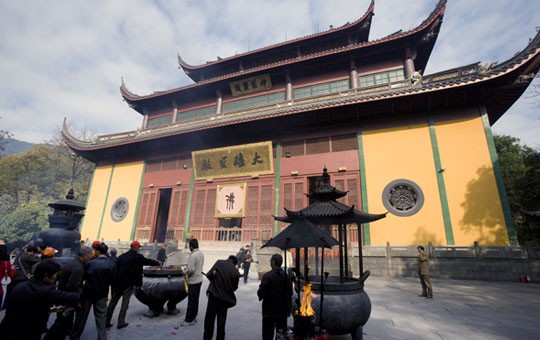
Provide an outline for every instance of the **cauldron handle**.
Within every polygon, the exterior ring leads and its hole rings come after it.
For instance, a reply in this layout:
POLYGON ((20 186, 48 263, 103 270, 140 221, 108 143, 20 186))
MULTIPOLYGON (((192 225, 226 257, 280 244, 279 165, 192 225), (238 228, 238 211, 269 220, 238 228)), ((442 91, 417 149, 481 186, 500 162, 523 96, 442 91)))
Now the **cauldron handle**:
POLYGON ((362 285, 365 282, 370 275, 371 274, 369 270, 367 270, 362 273, 363 274, 359 277, 359 281, 362 285))

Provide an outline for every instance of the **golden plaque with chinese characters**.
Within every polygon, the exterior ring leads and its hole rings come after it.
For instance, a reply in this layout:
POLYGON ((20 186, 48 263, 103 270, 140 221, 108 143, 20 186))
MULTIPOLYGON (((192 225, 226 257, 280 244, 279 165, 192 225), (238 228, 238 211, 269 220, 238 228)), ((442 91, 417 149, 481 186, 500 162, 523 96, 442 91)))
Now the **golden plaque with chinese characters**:
POLYGON ((247 78, 236 81, 229 82, 231 92, 233 97, 237 97, 249 94, 269 90, 273 87, 272 86, 271 79, 269 74, 263 74, 261 75, 247 78))
POLYGON ((224 178, 248 176, 256 176, 274 173, 273 161, 272 142, 264 142, 197 151, 192 152, 193 167, 196 180, 204 179, 208 180, 220 178, 224 178))

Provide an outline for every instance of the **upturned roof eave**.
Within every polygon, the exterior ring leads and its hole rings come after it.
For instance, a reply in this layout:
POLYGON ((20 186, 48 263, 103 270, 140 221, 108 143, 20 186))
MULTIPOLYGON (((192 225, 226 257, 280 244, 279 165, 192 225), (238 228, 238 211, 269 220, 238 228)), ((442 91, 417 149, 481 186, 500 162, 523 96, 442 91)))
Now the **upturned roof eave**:
POLYGON ((371 26, 371 22, 374 12, 375 1, 372 0, 366 12, 360 18, 353 22, 340 26, 342 27, 335 28, 286 41, 239 54, 203 64, 197 65, 191 65, 184 61, 178 52, 178 62, 180 67, 191 77, 190 73, 193 73, 211 67, 240 59, 245 57, 263 53, 269 50, 297 43, 321 38, 322 37, 336 35, 342 32, 355 29, 360 28, 367 24, 366 28, 367 30, 366 42, 369 37, 369 31, 371 26))
MULTIPOLYGON (((436 8, 427 19, 415 28, 405 32, 394 33, 379 39, 359 44, 351 45, 341 48, 320 53, 303 56, 299 58, 290 59, 279 62, 237 72, 217 77, 204 80, 184 86, 168 90, 159 91, 146 95, 138 95, 127 89, 126 85, 123 82, 120 88, 122 96, 126 102, 136 109, 136 102, 140 102, 162 96, 181 92, 193 88, 205 86, 209 84, 233 79, 237 77, 244 76, 264 71, 278 67, 283 67, 336 54, 344 53, 367 48, 372 48, 378 45, 408 39, 416 35, 422 35, 423 31, 427 30, 435 23, 440 26, 445 10, 446 0, 440 0, 436 8), (441 19, 439 22, 435 21, 439 18, 441 19)), ((430 44, 432 49, 438 34, 430 44)), ((422 63, 427 64, 427 61, 422 63)))
POLYGON ((369 213, 358 210, 353 207, 348 207, 347 212, 340 215, 327 215, 329 214, 311 215, 311 216, 300 213, 307 208, 309 208, 309 206, 299 211, 292 211, 285 209, 287 216, 273 216, 276 221, 287 223, 293 223, 296 219, 305 218, 315 224, 347 224, 352 223, 361 224, 373 222, 385 218, 388 213, 376 214, 369 213))
MULTIPOLYGON (((92 142, 79 140, 70 134, 65 121, 62 131, 63 139, 70 148, 80 154, 86 154, 85 158, 91 160, 95 158, 89 154, 129 144, 147 142, 159 138, 174 136, 240 123, 300 113, 316 109, 321 109, 344 105, 352 105, 384 100, 390 100, 395 98, 419 95, 439 91, 446 91, 469 86, 485 84, 489 82, 495 83, 505 76, 517 79, 521 76, 526 75, 530 78, 536 74, 540 65, 540 31, 525 49, 510 59, 498 65, 481 76, 477 74, 452 80, 436 83, 430 82, 418 87, 409 87, 402 90, 370 94, 366 96, 361 96, 357 99, 346 97, 347 102, 340 102, 332 104, 317 103, 306 107, 286 107, 280 112, 266 114, 260 117, 246 117, 242 116, 228 117, 226 122, 213 121, 213 125, 204 125, 199 122, 185 127, 176 128, 166 127, 156 132, 140 130, 111 135, 103 136, 109 138, 103 141, 96 141, 92 142)), ((426 76, 427 80, 443 75, 450 74, 458 68, 426 76)), ((490 117, 490 123, 492 124, 497 120, 490 117)))

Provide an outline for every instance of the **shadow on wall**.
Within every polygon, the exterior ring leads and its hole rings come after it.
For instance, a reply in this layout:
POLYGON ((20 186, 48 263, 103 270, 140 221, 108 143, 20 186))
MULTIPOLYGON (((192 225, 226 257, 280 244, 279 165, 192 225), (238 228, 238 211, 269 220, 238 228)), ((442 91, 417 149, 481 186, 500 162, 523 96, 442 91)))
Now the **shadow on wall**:
POLYGON ((426 248, 429 242, 433 244, 447 244, 446 240, 440 239, 442 238, 437 238, 437 237, 436 233, 431 233, 427 231, 425 226, 419 226, 414 234, 413 245, 424 245, 426 248))
POLYGON ((497 188, 494 182, 494 174, 492 168, 480 167, 477 172, 478 177, 467 184, 467 191, 465 195, 465 200, 461 205, 464 209, 464 213, 463 217, 460 221, 460 228, 464 233, 469 234, 473 233, 478 235, 475 239, 481 244, 493 244, 502 245, 508 243, 504 217, 501 210, 501 205, 497 188))

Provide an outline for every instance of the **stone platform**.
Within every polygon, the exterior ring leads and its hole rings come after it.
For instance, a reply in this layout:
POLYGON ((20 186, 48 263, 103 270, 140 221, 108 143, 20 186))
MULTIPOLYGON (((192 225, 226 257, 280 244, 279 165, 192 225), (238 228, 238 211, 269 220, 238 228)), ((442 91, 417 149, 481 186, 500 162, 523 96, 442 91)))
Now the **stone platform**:
MULTIPOLYGON (((420 284, 418 279, 371 277, 366 281, 365 289, 372 301, 372 314, 364 329, 364 340, 415 339, 465 339, 469 340, 482 339, 540 339, 540 284, 452 280, 433 280, 434 292, 434 299, 430 300, 417 296, 420 290, 420 284)), ((207 300, 204 292, 207 286, 205 281, 201 297, 198 321, 194 326, 179 327, 184 318, 187 299, 177 305, 181 310, 180 314, 175 316, 163 315, 157 318, 149 319, 143 316, 147 308, 132 297, 127 317, 128 327, 118 330, 114 327, 108 331, 108 339, 202 339, 203 323, 207 300)), ((247 284, 241 283, 237 292, 238 302, 237 306, 229 310, 226 330, 228 339, 261 339, 261 307, 256 295, 259 282, 253 275, 247 284)), ((91 314, 82 339, 96 339, 94 319, 91 314)), ((331 339, 347 340, 350 336, 338 336, 331 339)), ((118 310, 112 319, 115 324, 118 310)), ((290 317, 289 324, 293 324, 290 317)))

